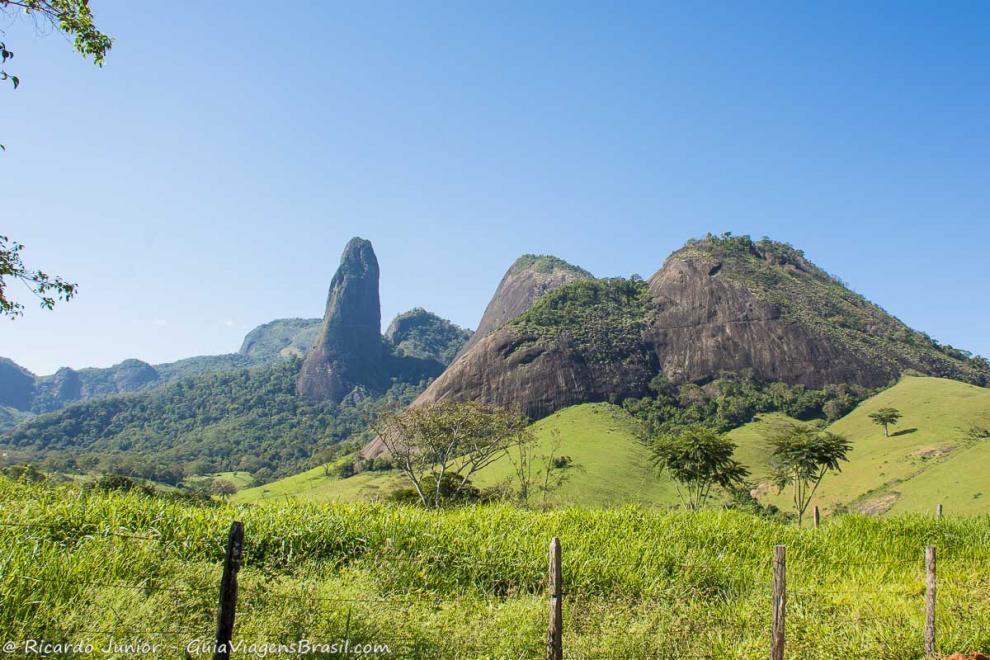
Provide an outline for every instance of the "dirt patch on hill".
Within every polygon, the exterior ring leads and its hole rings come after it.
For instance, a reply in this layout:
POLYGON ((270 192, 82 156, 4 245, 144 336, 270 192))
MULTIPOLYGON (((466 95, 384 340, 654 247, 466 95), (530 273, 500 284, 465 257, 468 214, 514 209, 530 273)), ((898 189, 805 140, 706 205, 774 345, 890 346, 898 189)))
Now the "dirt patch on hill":
POLYGON ((899 493, 891 493, 866 502, 857 507, 860 512, 869 515, 881 515, 890 509, 899 497, 899 493))
POLYGON ((927 447, 918 450, 909 455, 925 460, 928 460, 942 457, 954 451, 955 447, 948 446, 950 447, 927 447))
POLYGON ((775 490, 772 484, 768 483, 761 483, 749 492, 752 497, 758 499, 763 496, 769 494, 775 490))

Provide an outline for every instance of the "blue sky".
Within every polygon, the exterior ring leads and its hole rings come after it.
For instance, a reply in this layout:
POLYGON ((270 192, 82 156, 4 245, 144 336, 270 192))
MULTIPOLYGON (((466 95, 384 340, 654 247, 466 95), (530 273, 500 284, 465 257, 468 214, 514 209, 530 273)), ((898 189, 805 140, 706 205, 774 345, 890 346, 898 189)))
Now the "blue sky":
POLYGON ((80 283, 79 298, 49 313, 30 307, 19 321, 0 321, 0 352, 41 374, 62 366, 106 366, 131 356, 154 362, 235 350, 249 328, 277 317, 320 316, 341 249, 354 234, 371 239, 382 267, 383 322, 415 305, 473 328, 504 270, 522 252, 553 253, 601 275, 652 274, 685 239, 723 230, 785 240, 911 325, 951 344, 990 355, 987 254, 990 235, 990 10, 989 3, 648 3, 377 3, 147 2, 91 0, 99 25, 116 39, 103 70, 84 61, 59 34, 39 35, 24 21, 7 26, 4 39, 17 55, 8 69, 23 79, 19 90, 0 89, 0 207, 2 232, 26 244, 27 262, 63 274, 80 283))

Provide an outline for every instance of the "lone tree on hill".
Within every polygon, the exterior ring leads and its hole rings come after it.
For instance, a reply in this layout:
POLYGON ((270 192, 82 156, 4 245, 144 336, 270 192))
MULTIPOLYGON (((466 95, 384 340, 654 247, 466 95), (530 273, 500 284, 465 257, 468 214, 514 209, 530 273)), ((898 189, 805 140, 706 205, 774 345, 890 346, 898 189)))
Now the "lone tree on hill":
POLYGON ((651 448, 654 455, 653 462, 660 473, 669 472, 678 485, 678 495, 690 510, 696 510, 703 506, 710 496, 713 488, 720 487, 727 490, 742 484, 749 472, 744 466, 732 458, 736 445, 725 436, 709 426, 694 424, 686 427, 677 433, 661 435, 652 441, 651 448))
POLYGON ((464 489, 470 488, 470 477, 507 453, 508 449, 529 433, 527 417, 498 407, 474 402, 458 403, 443 401, 398 411, 389 411, 381 414, 371 425, 381 439, 395 464, 412 485, 424 507, 439 508, 446 501, 456 500, 464 489))
POLYGON ((896 425, 902 416, 901 412, 894 408, 887 407, 880 409, 874 413, 870 414, 869 417, 875 424, 883 427, 885 437, 889 437, 888 425, 896 425))
POLYGON ((847 455, 853 445, 843 436, 825 431, 820 431, 802 424, 791 423, 780 426, 770 440, 771 453, 770 460, 772 480, 780 492, 788 486, 793 486, 793 500, 799 527, 815 492, 826 474, 831 471, 840 472, 840 461, 848 461, 847 455))

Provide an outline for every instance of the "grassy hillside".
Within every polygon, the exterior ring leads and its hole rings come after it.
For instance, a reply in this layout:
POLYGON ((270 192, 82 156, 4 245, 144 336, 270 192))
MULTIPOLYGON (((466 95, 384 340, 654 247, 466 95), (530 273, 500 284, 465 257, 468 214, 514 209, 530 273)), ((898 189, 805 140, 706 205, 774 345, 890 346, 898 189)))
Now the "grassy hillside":
MULTIPOLYGON (((975 442, 967 438, 967 430, 974 425, 990 426, 990 390, 950 380, 924 377, 906 377, 896 385, 863 402, 851 413, 829 426, 829 430, 846 436, 854 443, 848 462, 843 464, 841 473, 827 476, 819 489, 816 502, 826 513, 851 509, 877 514, 888 511, 930 513, 938 502, 943 502, 952 514, 977 514, 990 512, 990 500, 984 500, 982 493, 990 494, 982 475, 990 473, 990 441, 975 442), (897 426, 891 428, 891 437, 885 438, 883 430, 869 419, 869 414, 883 407, 893 407, 902 411, 903 417, 897 426)), ((787 419, 782 416, 768 415, 731 433, 740 446, 736 456, 751 468, 754 482, 766 482, 767 474, 765 439, 774 424, 787 419)), ((771 492, 761 495, 761 500, 786 508, 790 503, 787 492, 779 496, 771 492)))
MULTIPOLYGON (((951 516, 990 512, 990 488, 983 475, 990 473, 990 440, 972 441, 966 435, 972 425, 990 426, 990 390, 950 380, 922 377, 905 377, 900 383, 863 402, 851 413, 828 428, 853 440, 853 450, 841 473, 826 476, 815 501, 827 515, 853 509, 873 514, 914 512, 930 514, 937 502, 942 502, 951 516), (896 407, 905 415, 888 439, 867 416, 881 407, 896 407)), ((548 500, 548 505, 604 507, 632 504, 667 507, 679 503, 672 483, 665 477, 657 478, 649 462, 649 452, 636 438, 636 421, 618 406, 603 403, 572 406, 538 422, 532 426, 538 441, 538 453, 549 451, 555 430, 562 441, 558 453, 573 459, 566 483, 548 500)), ((239 493, 235 499, 242 502, 291 497, 315 501, 351 501, 381 498, 404 483, 396 472, 365 472, 346 479, 327 476, 323 468, 316 469, 239 493)), ((729 432, 738 446, 736 458, 749 467, 754 485, 761 485, 759 500, 790 510, 789 492, 778 494, 769 488, 767 438, 777 423, 797 421, 775 412, 729 432)), ((476 485, 491 488, 512 478, 512 463, 504 457, 476 476, 476 485)))
POLYGON ((822 488, 826 501, 847 501, 858 507, 885 507, 889 501, 900 511, 931 512, 940 498, 953 514, 985 513, 990 511, 990 503, 974 496, 984 489, 979 474, 987 475, 986 466, 990 464, 990 441, 973 442, 967 438, 967 430, 974 425, 990 427, 990 390, 944 379, 907 377, 898 384, 863 403, 852 413, 834 424, 831 429, 855 439, 855 446, 849 466, 822 488), (883 407, 896 407, 905 416, 891 431, 891 438, 885 438, 881 429, 870 421, 867 415, 883 407))
MULTIPOLYGON (((548 503, 553 505, 616 506, 627 504, 656 504, 677 502, 673 483, 667 479, 658 479, 650 461, 650 452, 636 437, 636 422, 618 406, 605 403, 572 406, 539 421, 532 426, 537 439, 536 453, 549 453, 553 440, 553 430, 559 433, 560 447, 557 453, 572 458, 573 464, 567 468, 568 479, 553 495, 548 503)), ((512 462, 504 457, 481 472, 475 482, 478 486, 491 486, 511 478, 513 473, 512 462)))
MULTIPOLYGON (((549 503, 554 505, 615 506, 626 504, 671 504, 677 501, 673 486, 668 479, 657 479, 649 461, 649 452, 635 436, 635 421, 617 405, 598 403, 570 407, 534 424, 533 429, 537 439, 536 453, 548 453, 553 442, 551 430, 559 431, 561 444, 558 454, 569 456, 574 463, 567 469, 568 479, 554 494, 549 503)), ((263 486, 245 490, 236 496, 236 502, 255 502, 266 499, 292 497, 317 501, 351 501, 381 497, 404 483, 396 472, 364 472, 345 479, 331 477, 320 467, 263 486)), ((511 478, 514 469, 508 458, 502 458, 478 474, 473 483, 481 487, 493 487, 511 478)))
POLYGON ((470 657, 529 658, 543 655, 546 630, 546 547, 552 535, 562 538, 564 589, 564 646, 567 657, 610 658, 655 657, 764 658, 769 645, 770 557, 775 543, 788 546, 788 652, 799 658, 921 657, 924 604, 922 546, 935 543, 939 552, 939 652, 990 650, 990 602, 985 598, 990 562, 990 517, 937 521, 919 516, 879 519, 845 515, 819 530, 800 529, 737 512, 670 513, 633 507, 598 511, 577 508, 541 513, 501 505, 437 511, 377 504, 310 504, 275 502, 253 507, 198 507, 152 497, 18 483, 0 477, 0 554, 4 559, 1 581, 0 638, 83 641, 102 646, 110 639, 149 639, 161 645, 153 657, 180 658, 189 639, 212 639, 223 544, 231 519, 245 522, 244 565, 240 572, 235 641, 284 644, 300 639, 388 644, 395 657, 426 658, 470 657))

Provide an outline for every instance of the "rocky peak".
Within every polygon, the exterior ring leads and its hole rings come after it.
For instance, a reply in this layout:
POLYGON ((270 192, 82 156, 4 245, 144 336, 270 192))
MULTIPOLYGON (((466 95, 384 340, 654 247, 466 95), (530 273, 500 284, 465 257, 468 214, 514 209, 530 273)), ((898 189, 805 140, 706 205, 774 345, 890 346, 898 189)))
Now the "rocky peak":
POLYGON ((384 377, 382 371, 385 354, 380 332, 379 266, 370 241, 354 237, 346 245, 337 270, 331 282, 324 317, 313 348, 304 360, 297 382, 297 391, 310 399, 340 401, 358 385, 370 386, 373 390, 382 385, 384 377))
POLYGON ((477 329, 457 355, 462 355, 489 334, 529 309, 536 300, 546 293, 565 284, 580 280, 594 279, 591 273, 554 256, 526 254, 518 258, 507 271, 500 282, 482 317, 477 329))
MULTIPOLYGON (((637 280, 573 281, 546 293, 521 315, 487 333, 480 327, 471 345, 413 404, 441 400, 486 402, 521 410, 535 419, 574 403, 643 396, 651 379, 660 372, 673 384, 708 383, 724 372, 748 371, 760 380, 819 388, 832 384, 853 384, 869 387, 883 386, 907 371, 983 384, 990 382, 987 365, 912 329, 806 259, 801 251, 783 243, 724 235, 692 241, 671 255, 647 283, 637 280)), ((514 290, 515 274, 511 268, 489 308, 505 309, 498 297, 514 290)))

